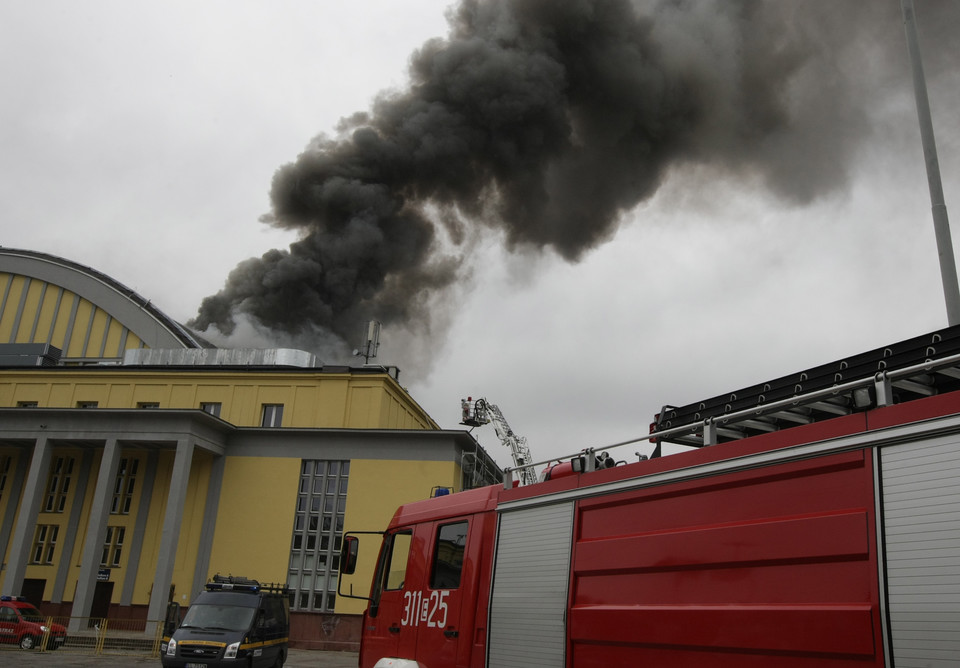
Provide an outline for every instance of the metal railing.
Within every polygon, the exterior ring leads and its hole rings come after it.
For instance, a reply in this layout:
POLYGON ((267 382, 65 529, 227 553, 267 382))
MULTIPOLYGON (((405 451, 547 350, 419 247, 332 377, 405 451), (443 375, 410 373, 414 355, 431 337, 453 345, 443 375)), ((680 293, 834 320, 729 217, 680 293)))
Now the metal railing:
MULTIPOLYGON (((45 618, 43 635, 33 636, 26 645, 31 646, 31 651, 44 652, 50 651, 94 655, 158 656, 162 635, 163 622, 159 621, 87 617, 51 617, 45 618)), ((4 635, 0 644, 0 651, 21 651, 21 637, 4 635)))
POLYGON ((895 369, 879 371, 871 375, 775 401, 761 403, 751 407, 667 428, 656 429, 635 438, 599 447, 590 447, 561 458, 553 458, 504 469, 504 489, 511 489, 514 478, 514 473, 521 469, 548 465, 552 463, 584 457, 584 472, 594 471, 596 454, 645 441, 650 442, 659 439, 668 440, 672 437, 687 434, 700 434, 703 446, 716 445, 717 427, 765 415, 781 409, 806 405, 819 399, 842 394, 865 388, 871 388, 873 392, 871 400, 872 407, 884 407, 893 404, 892 388, 899 383, 910 383, 909 378, 921 373, 938 372, 955 378, 960 377, 960 353, 936 359, 927 359, 922 362, 895 369))

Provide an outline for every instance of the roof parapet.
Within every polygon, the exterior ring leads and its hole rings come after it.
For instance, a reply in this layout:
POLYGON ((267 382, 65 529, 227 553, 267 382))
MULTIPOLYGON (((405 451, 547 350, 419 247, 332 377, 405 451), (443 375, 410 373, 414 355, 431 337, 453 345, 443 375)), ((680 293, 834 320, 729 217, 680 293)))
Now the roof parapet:
POLYGON ((315 368, 324 366, 315 354, 300 350, 283 348, 271 349, 238 349, 216 348, 182 349, 152 349, 143 348, 127 350, 124 355, 123 365, 128 366, 278 366, 304 368, 315 368))

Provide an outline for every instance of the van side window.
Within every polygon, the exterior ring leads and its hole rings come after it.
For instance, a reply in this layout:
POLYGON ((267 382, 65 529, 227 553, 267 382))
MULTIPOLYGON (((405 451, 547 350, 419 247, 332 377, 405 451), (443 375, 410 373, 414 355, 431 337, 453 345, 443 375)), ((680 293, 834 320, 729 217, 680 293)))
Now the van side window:
POLYGON ((393 535, 390 548, 390 553, 388 557, 384 588, 386 590, 398 590, 403 588, 405 582, 407 565, 412 537, 410 532, 399 532, 393 535))
POLYGON ((453 524, 444 525, 439 528, 434 549, 434 558, 431 575, 430 588, 435 589, 454 589, 459 587, 466 543, 468 523, 464 521, 453 524))
POLYGON ((269 596, 264 598, 263 602, 264 616, 264 625, 266 632, 275 634, 281 630, 284 624, 282 602, 279 597, 271 597, 269 596))

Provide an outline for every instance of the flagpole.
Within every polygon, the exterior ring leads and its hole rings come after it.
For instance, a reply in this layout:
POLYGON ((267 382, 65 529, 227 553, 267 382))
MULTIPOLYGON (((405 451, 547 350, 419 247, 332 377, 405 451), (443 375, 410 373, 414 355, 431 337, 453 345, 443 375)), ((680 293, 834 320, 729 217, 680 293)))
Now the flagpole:
POLYGON ((928 96, 920 52, 913 0, 901 0, 901 4, 908 48, 911 64, 923 151, 925 160, 940 267, 949 326, 960 324, 960 291, 946 205, 944 197, 928 96))

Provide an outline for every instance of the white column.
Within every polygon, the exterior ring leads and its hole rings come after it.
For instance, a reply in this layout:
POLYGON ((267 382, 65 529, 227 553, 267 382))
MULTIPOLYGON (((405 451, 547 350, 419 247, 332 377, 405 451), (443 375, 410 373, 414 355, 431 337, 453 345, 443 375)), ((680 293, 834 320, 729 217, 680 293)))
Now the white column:
POLYGON ((116 439, 112 438, 105 443, 87 526, 86 535, 81 555, 81 565, 71 615, 71 626, 79 625, 81 619, 90 616, 106 533, 113 491, 115 486, 120 456, 120 448, 116 439))
POLYGON ((33 541, 39 511, 41 506, 48 475, 52 449, 46 437, 42 436, 36 442, 22 496, 21 505, 13 535, 6 568, 3 572, 3 580, 0 586, 0 595, 20 595, 33 541))
POLYGON ((188 439, 178 441, 165 512, 156 572, 147 617, 151 621, 162 621, 165 617, 166 608, 168 601, 168 593, 173 582, 173 572, 191 467, 194 448, 194 444, 188 439))

